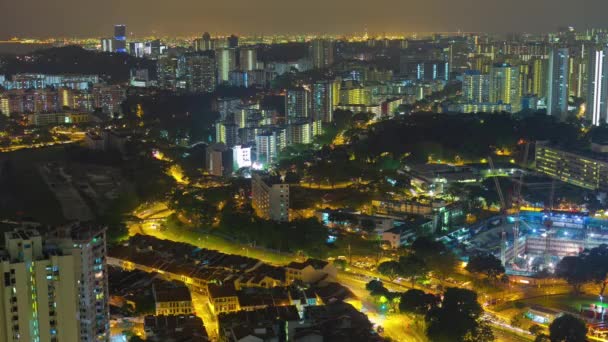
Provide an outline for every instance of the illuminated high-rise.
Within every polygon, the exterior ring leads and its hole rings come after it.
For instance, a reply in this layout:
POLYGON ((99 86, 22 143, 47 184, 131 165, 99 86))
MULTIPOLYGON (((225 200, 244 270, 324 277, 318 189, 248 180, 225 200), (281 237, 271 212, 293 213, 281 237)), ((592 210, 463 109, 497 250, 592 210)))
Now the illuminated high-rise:
POLYGON ((253 47, 240 48, 239 65, 241 71, 251 71, 257 69, 257 50, 253 47))
POLYGON ((310 50, 310 55, 314 69, 322 69, 330 67, 334 62, 334 41, 327 39, 315 39, 311 41, 310 50))
POLYGON ((530 79, 529 83, 530 85, 530 89, 529 93, 538 96, 546 96, 547 80, 547 74, 548 60, 545 59, 535 58, 530 63, 531 70, 530 75, 530 79))
POLYGON ((490 80, 489 96, 490 102, 495 103, 509 104, 511 107, 511 112, 519 112, 521 109, 521 91, 520 72, 519 67, 506 64, 497 64, 492 67, 490 74, 490 80))
POLYGON ((217 50, 216 51, 217 70, 218 76, 217 80, 219 84, 226 83, 230 81, 230 72, 236 70, 236 50, 233 48, 222 48, 217 50))
POLYGON ((594 125, 598 126, 604 123, 608 122, 608 46, 591 50, 589 54, 589 71, 587 97, 587 117, 592 123, 594 125))
POLYGON ((0 272, 3 276, 0 282, 0 335, 0 341, 79 341, 78 302, 78 291, 77 282, 81 276, 76 272, 76 260, 74 256, 57 251, 48 251, 44 249, 42 237, 37 230, 25 229, 18 229, 4 234, 4 250, 0 250, 0 272))
POLYGON ((463 95, 465 100, 474 103, 490 103, 490 75, 484 74, 476 70, 472 70, 465 73, 463 77, 463 95))
POLYGON ((213 92, 216 86, 215 65, 215 59, 213 55, 207 52, 208 53, 202 53, 186 55, 181 58, 185 58, 185 73, 184 77, 186 81, 186 86, 188 91, 197 93, 202 92, 213 92))
POLYGON ((285 100, 285 107, 286 109, 285 114, 287 118, 293 118, 310 117, 311 105, 311 98, 309 89, 305 88, 296 88, 292 89, 288 89, 286 93, 285 100))
POLYGON ((206 32, 201 36, 203 37, 194 40, 194 45, 195 51, 206 51, 213 50, 214 46, 213 46, 210 34, 206 32))
POLYGON ((126 30, 126 26, 124 25, 115 25, 114 28, 113 46, 114 52, 119 53, 127 53, 126 30))
MULTIPOLYGON (((313 118, 322 120, 324 122, 333 122, 333 114, 336 101, 336 95, 335 91, 336 89, 334 80, 322 80, 324 81, 319 81, 314 84, 312 90, 312 106, 313 118)), ((338 95, 338 104, 339 102, 339 93, 338 95)))
POLYGON ((546 96, 547 114, 563 119, 567 113, 568 105, 568 98, 569 94, 568 87, 569 61, 569 50, 566 48, 553 48, 550 53, 547 74, 547 91, 546 96))
POLYGON ((109 327, 108 284, 106 260, 105 229, 92 229, 77 223, 59 229, 51 233, 44 239, 37 230, 22 228, 18 228, 4 234, 4 249, 0 249, 0 272, 3 276, 0 286, 0 341, 75 341, 88 342, 109 340, 109 327))

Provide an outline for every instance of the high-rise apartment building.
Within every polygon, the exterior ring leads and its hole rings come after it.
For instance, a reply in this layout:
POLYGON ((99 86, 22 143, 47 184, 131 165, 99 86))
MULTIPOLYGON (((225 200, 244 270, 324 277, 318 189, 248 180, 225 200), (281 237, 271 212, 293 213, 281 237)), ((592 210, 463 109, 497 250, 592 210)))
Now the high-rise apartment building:
POLYGON ((239 52, 240 52, 239 61, 239 66, 241 71, 251 71, 257 69, 257 50, 253 47, 247 47, 245 48, 241 48, 239 52))
POLYGON ((106 262, 105 230, 87 227, 75 224, 53 231, 45 240, 36 229, 18 229, 5 233, 5 247, 0 252, 0 312, 0 341, 109 341, 109 327, 108 284, 106 262))
POLYGON ((589 69, 587 97, 587 117, 593 125, 599 126, 600 124, 608 122, 608 47, 603 47, 601 48, 592 49, 589 54, 589 69))
POLYGON ((519 112, 521 109, 521 89, 520 72, 519 67, 506 64, 498 64, 493 66, 490 72, 490 88, 489 95, 490 102, 495 103, 509 104, 511 107, 511 112, 519 112))
POLYGON ((230 72, 236 70, 236 50, 233 48, 221 48, 216 50, 217 71, 218 79, 217 78, 218 83, 226 83, 230 81, 230 72))
POLYGON ((320 69, 327 68, 334 64, 334 41, 327 39, 315 39, 311 41, 310 50, 310 56, 313 64, 313 68, 320 69))
POLYGON ((108 274, 106 261, 107 249, 105 228, 95 228, 78 224, 64 226, 48 235, 48 242, 58 247, 66 253, 70 253, 74 258, 78 287, 79 308, 78 312, 79 320, 80 342, 96 341, 101 342, 108 341, 110 329, 109 324, 109 297, 108 274))
POLYGON ((273 177, 262 175, 255 173, 252 176, 252 206, 258 216, 267 219, 281 222, 285 222, 289 221, 289 184, 285 184, 279 177, 273 177))
POLYGON ((79 304, 78 283, 80 276, 77 271, 77 262, 74 256, 60 250, 44 248, 42 237, 37 230, 18 229, 4 234, 5 247, 0 252, 0 305, 0 341, 79 341, 79 304))
POLYGON ((285 128, 277 127, 260 133, 255 136, 256 154, 256 162, 267 165, 273 163, 277 160, 279 152, 283 150, 287 145, 287 133, 285 128))
POLYGON ((546 96, 547 114, 563 119, 567 113, 568 107, 568 98, 569 94, 568 85, 569 63, 569 50, 566 48, 553 48, 550 53, 547 74, 547 92, 546 96))
POLYGON ((490 103, 490 75, 484 74, 476 70, 472 70, 466 72, 463 77, 463 95, 465 100, 469 102, 476 103, 490 103))
POLYGON ((314 83, 312 91, 312 108, 313 118, 317 120, 321 120, 324 122, 333 122, 333 114, 335 107, 339 101, 339 90, 341 88, 334 86, 337 82, 339 86, 340 81, 330 80, 325 80, 314 83), (336 95, 338 99, 336 102, 336 95), (336 93, 337 88, 338 92, 336 93))
POLYGON ((209 51, 214 49, 211 38, 210 33, 206 32, 201 36, 203 37, 194 40, 194 49, 199 52, 202 51, 209 51))
POLYGON ((186 86, 188 91, 196 93, 205 92, 214 92, 216 84, 215 65, 215 59, 212 53, 205 52, 205 53, 190 54, 182 56, 185 60, 185 73, 184 77, 186 81, 186 86))
POLYGON ((311 117, 311 98, 309 89, 300 87, 287 90, 285 98, 285 107, 286 109, 285 113, 287 118, 292 118, 311 117))

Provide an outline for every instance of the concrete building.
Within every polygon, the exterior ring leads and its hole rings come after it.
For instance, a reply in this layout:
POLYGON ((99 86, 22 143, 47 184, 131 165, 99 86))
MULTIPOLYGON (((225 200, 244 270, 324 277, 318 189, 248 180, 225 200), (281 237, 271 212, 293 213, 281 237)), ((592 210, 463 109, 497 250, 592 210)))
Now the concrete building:
POLYGON ((306 117, 306 118, 311 116, 311 100, 310 91, 305 88, 297 88, 293 89, 288 89, 285 98, 285 106, 286 110, 285 113, 287 118, 293 118, 306 117))
POLYGON ((113 52, 120 53, 127 53, 127 42, 126 37, 127 33, 126 26, 124 25, 115 25, 114 28, 114 35, 112 44, 113 52))
POLYGON ((233 153, 231 149, 227 148, 225 144, 220 143, 209 145, 206 149, 206 169, 208 173, 214 176, 223 176, 231 172, 232 172, 232 157, 233 153))
POLYGON ((466 72, 463 77, 463 96, 465 100, 474 103, 490 103, 490 76, 475 70, 466 72))
POLYGON ((536 170, 553 178, 587 189, 608 192, 608 154, 600 153, 590 153, 584 154, 566 151, 550 146, 546 143, 536 142, 536 170))
POLYGON ((105 228, 99 228, 86 226, 76 223, 56 230, 47 236, 49 243, 60 247, 65 253, 69 253, 74 256, 75 271, 77 277, 80 332, 80 341, 107 341, 109 337, 109 303, 108 274, 106 260, 107 253, 105 228))
POLYGON ((288 144, 308 144, 312 143, 313 133, 313 129, 311 121, 305 118, 293 119, 288 125, 287 136, 288 144))
POLYGON ((597 126, 608 122, 608 47, 593 49, 589 55, 589 71, 587 97, 587 119, 591 121, 593 125, 597 126))
POLYGON ((240 49, 239 63, 239 67, 241 71, 251 71, 257 69, 257 51, 255 47, 246 47, 240 49))
POLYGON ((330 263, 326 261, 314 259, 309 259, 304 262, 292 262, 285 266, 286 274, 286 281, 288 284, 298 280, 309 284, 324 280, 328 281, 335 280, 337 275, 337 269, 330 263))
POLYGON ((287 145, 287 133, 285 127, 277 127, 267 130, 255 136, 256 154, 256 162, 268 165, 273 163, 277 160, 279 152, 283 150, 287 145))
POLYGON ((216 50, 217 70, 217 80, 219 84, 226 83, 230 82, 230 72, 236 70, 236 62, 237 64, 236 55, 236 50, 233 48, 222 48, 216 50))
POLYGON ((76 258, 59 250, 46 250, 41 236, 37 230, 17 229, 4 234, 5 247, 0 252, 0 272, 3 276, 0 282, 0 341, 79 341, 78 289, 77 284, 80 275, 76 272, 76 258))
POLYGON ((215 90, 216 82, 216 70, 215 59, 212 53, 200 53, 196 54, 190 54, 181 57, 185 60, 185 73, 184 77, 186 81, 187 91, 196 93, 205 92, 212 92, 215 90))
POLYGON ((334 41, 327 39, 315 39, 311 41, 310 50, 310 57, 312 61, 313 68, 317 69, 321 69, 330 67, 334 62, 334 41))
POLYGON ((546 96, 547 110, 547 114, 563 119, 567 113, 568 107, 568 98, 569 94, 568 85, 569 63, 569 50, 566 48, 553 48, 550 55, 547 73, 547 92, 546 96))
POLYGON ((289 209, 290 203, 289 192, 289 184, 283 183, 279 177, 273 177, 262 175, 255 172, 252 176, 252 206, 255 211, 256 215, 262 218, 281 222, 285 222, 289 221, 289 209))
POLYGON ((153 295, 155 303, 155 313, 157 316, 162 315, 189 315, 194 313, 191 294, 189 289, 184 284, 175 284, 174 286, 170 286, 159 284, 153 284, 153 295))
POLYGON ((209 303, 212 310, 215 315, 219 315, 221 313, 235 312, 240 310, 239 302, 237 292, 233 284, 218 285, 216 284, 208 284, 209 303))
POLYGON ((490 74, 489 102, 494 103, 509 104, 513 113, 521 111, 521 92, 520 72, 519 67, 506 64, 497 64, 492 67, 490 74))

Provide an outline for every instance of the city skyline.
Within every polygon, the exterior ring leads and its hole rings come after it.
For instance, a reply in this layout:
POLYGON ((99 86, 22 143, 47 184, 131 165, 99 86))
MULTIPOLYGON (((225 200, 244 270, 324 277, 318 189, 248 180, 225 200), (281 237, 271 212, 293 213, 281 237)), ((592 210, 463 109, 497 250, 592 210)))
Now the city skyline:
POLYGON ((190 0, 183 0, 178 3, 156 1, 146 2, 139 0, 127 2, 112 0, 103 3, 68 0, 59 0, 51 3, 19 2, 5 2, 0 5, 0 11, 12 14, 0 22, 0 40, 12 37, 93 36, 104 36, 112 25, 121 23, 127 25, 129 34, 192 35, 206 31, 221 33, 254 33, 258 34, 289 33, 341 34, 349 32, 363 32, 367 29, 372 33, 395 32, 454 32, 458 31, 503 33, 510 32, 540 32, 553 31, 562 26, 573 26, 581 30, 603 25, 602 13, 608 9, 608 4, 599 0, 587 0, 580 2, 564 0, 543 0, 532 2, 518 0, 502 3, 495 1, 470 0, 457 2, 440 0, 405 2, 385 0, 368 4, 355 5, 345 0, 335 0, 330 3, 313 0, 297 10, 298 16, 288 14, 294 12, 293 4, 270 0, 255 3, 238 0, 212 4, 190 0), (97 15, 80 15, 88 11, 97 15))

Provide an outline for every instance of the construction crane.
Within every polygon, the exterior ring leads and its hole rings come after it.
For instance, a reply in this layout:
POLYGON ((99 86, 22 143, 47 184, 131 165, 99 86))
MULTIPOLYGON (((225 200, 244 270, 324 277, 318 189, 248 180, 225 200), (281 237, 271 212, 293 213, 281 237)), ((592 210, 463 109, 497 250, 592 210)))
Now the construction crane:
MULTIPOLYGON (((519 179, 516 185, 514 195, 514 199, 513 203, 515 220, 513 228, 514 242, 514 257, 517 257, 519 246, 519 235, 521 216, 520 217, 521 211, 522 198, 521 193, 525 172, 522 170, 519 176, 519 179)), ((530 144, 526 143, 524 150, 524 154, 522 162, 522 166, 525 168, 528 162, 530 144)))
POLYGON ((555 185, 556 181, 553 178, 551 185, 550 195, 549 202, 549 209, 548 216, 544 223, 546 227, 546 241, 544 257, 546 266, 551 263, 550 249, 550 241, 551 241, 550 237, 553 232, 552 230, 553 222, 552 218, 553 214, 554 199, 555 191, 555 185))
MULTIPOLYGON (((488 160, 496 188, 499 197, 500 205, 500 210, 501 222, 503 225, 505 221, 506 211, 506 206, 503 194, 500 185, 495 169, 493 161, 491 157, 488 157, 488 160)), ((503 228, 501 235, 500 256, 502 265, 505 266, 506 264, 506 233, 503 228)))

